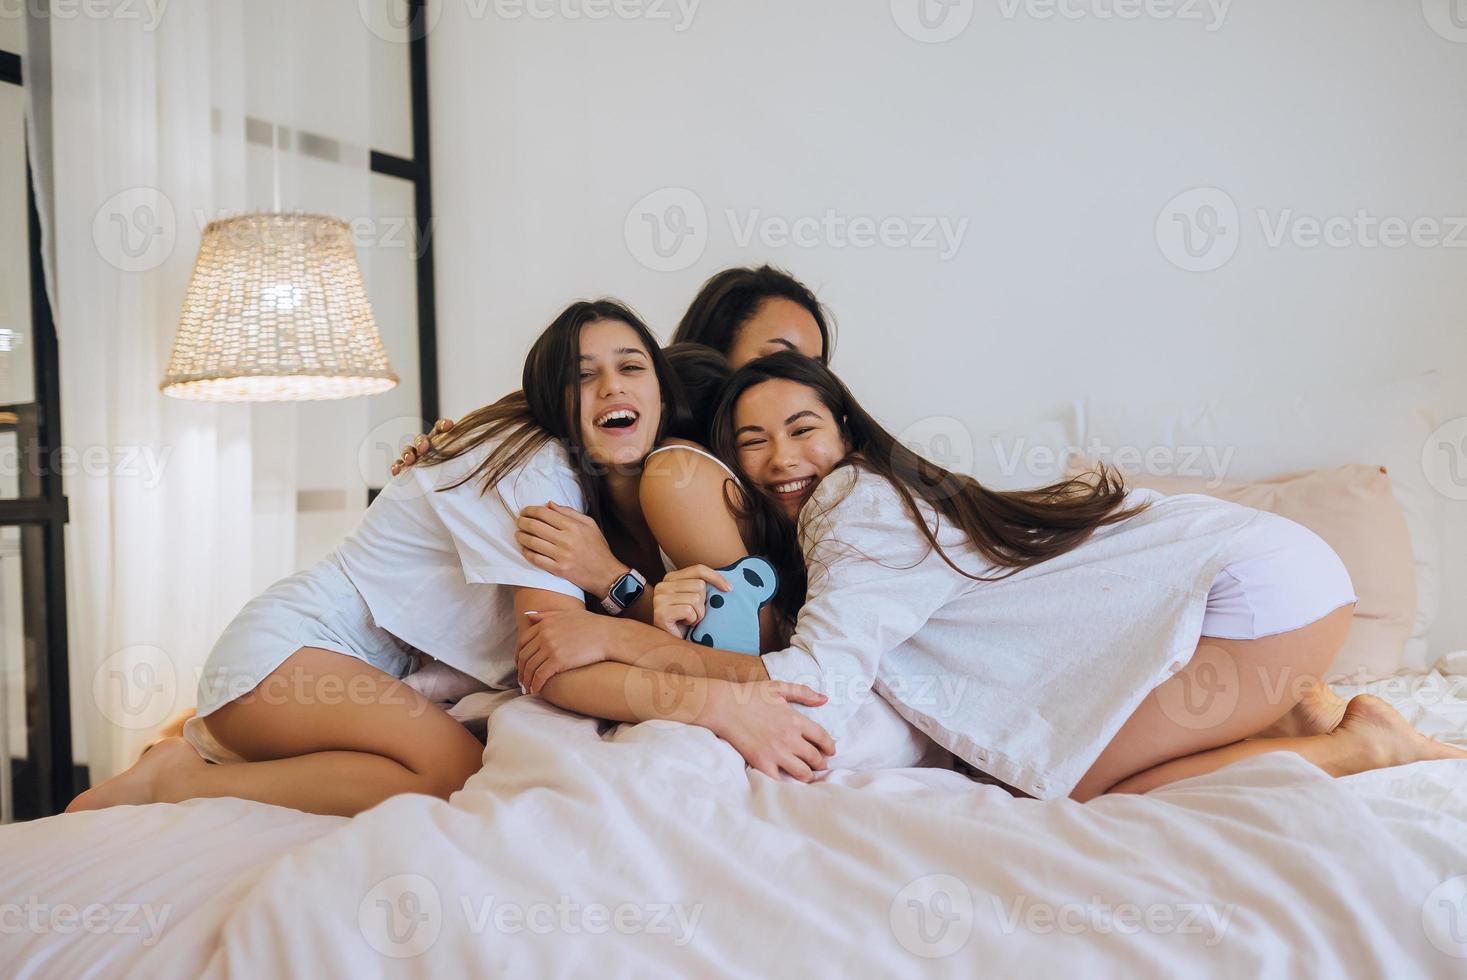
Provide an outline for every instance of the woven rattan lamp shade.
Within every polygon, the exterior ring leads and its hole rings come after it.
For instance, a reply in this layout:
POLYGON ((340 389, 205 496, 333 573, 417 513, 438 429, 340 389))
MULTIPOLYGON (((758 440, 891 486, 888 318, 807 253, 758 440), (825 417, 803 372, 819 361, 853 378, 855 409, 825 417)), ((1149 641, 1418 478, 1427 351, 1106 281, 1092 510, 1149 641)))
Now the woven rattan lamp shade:
POLYGON ((217 401, 266 401, 331 399, 383 392, 398 384, 376 327, 346 222, 324 215, 259 213, 210 223, 206 228, 183 305, 178 332, 161 390, 172 397, 217 401))

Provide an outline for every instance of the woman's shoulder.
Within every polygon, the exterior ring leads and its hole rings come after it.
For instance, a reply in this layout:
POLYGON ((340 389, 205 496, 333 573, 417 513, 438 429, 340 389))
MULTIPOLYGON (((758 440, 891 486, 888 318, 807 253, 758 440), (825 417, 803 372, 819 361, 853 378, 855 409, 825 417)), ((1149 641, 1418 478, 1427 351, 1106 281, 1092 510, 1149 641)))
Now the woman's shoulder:
POLYGON ((675 438, 665 440, 650 452, 643 465, 643 485, 660 485, 670 480, 676 483, 706 477, 722 480, 736 477, 731 468, 709 450, 695 442, 686 439, 675 438))

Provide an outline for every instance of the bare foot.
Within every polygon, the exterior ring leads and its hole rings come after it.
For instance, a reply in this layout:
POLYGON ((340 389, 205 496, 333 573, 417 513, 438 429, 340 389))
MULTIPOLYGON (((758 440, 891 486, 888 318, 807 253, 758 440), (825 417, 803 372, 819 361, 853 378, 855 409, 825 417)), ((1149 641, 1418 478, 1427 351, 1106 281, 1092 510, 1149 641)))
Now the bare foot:
POLYGON ((1396 709, 1378 697, 1362 694, 1351 699, 1346 706, 1342 721, 1330 735, 1348 747, 1341 757, 1336 775, 1345 775, 1421 761, 1452 759, 1467 759, 1467 750, 1434 740, 1413 728, 1396 709))
POLYGON ((1326 734, 1335 730, 1341 722, 1345 714, 1347 702, 1341 698, 1326 684, 1315 679, 1305 691, 1300 701, 1282 718, 1252 738, 1299 737, 1326 734))
POLYGON ((176 775, 179 770, 195 767, 204 768, 209 764, 181 737, 169 737, 154 743, 131 768, 82 793, 67 806, 66 812, 75 812, 119 805, 139 805, 157 802, 168 802, 159 791, 164 776, 176 775))

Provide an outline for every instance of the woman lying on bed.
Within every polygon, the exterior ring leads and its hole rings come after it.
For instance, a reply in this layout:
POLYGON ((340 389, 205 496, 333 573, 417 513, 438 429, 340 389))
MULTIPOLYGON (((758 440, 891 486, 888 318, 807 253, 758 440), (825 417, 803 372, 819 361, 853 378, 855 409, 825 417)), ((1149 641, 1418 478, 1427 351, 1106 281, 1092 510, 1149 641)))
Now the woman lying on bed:
MULTIPOLYGON (((589 588, 609 611, 650 617, 651 597, 643 585, 661 578, 660 547, 682 563, 705 561, 693 520, 659 543, 639 496, 643 463, 665 434, 688 426, 682 394, 650 332, 627 308, 606 301, 572 304, 535 342, 524 365, 524 389, 463 419, 414 472, 395 477, 336 552, 311 569, 278 583, 245 606, 210 653, 199 683, 197 715, 185 725, 187 738, 163 738, 128 771, 78 796, 69 810, 228 795, 325 814, 352 815, 400 792, 450 796, 480 766, 482 746, 461 724, 400 680, 437 660, 488 685, 504 688, 514 684, 516 639, 534 627, 528 611, 584 610, 589 588), (553 559, 527 560, 514 519, 528 503, 565 530, 539 529, 566 547, 553 559), (579 547, 581 537, 595 538, 600 548, 579 547)), ((754 762, 808 777, 834 750, 826 733, 788 703, 821 704, 824 696, 785 682, 706 682, 688 699, 680 678, 617 664, 597 664, 542 684, 548 698, 584 713, 627 722, 662 717, 706 725, 754 762)), ((730 549, 745 553, 736 531, 730 549)))
MULTIPOLYGON (((698 668, 710 677, 747 682, 775 678, 809 685, 829 696, 812 714, 840 744, 883 702, 970 765, 1033 797, 1087 800, 1106 792, 1141 792, 1266 751, 1293 751, 1335 776, 1427 759, 1467 758, 1467 752, 1425 738, 1384 702, 1364 694, 1343 705, 1319 680, 1343 643, 1356 598, 1339 557, 1312 532, 1275 515, 1199 495, 1164 496, 1144 488, 1128 493, 1110 473, 1028 492, 996 493, 907 451, 860 407, 828 367, 787 352, 760 359, 735 372, 714 421, 714 448, 739 471, 765 511, 766 554, 786 557, 780 572, 792 580, 808 569, 808 591, 788 648, 759 657, 707 649, 630 622, 596 624, 577 612, 548 614, 521 640, 520 673, 534 692, 566 670, 604 659, 657 670, 698 668), (798 520, 798 545, 782 547, 798 520)), ((701 593, 674 579, 657 587, 653 618, 688 622, 702 616, 701 593)))

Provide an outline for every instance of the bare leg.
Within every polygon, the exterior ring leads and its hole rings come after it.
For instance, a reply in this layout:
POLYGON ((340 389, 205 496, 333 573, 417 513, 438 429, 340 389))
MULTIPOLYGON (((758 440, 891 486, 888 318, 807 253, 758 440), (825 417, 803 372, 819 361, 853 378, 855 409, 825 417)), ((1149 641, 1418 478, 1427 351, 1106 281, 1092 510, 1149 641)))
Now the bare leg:
POLYGON ((1099 795, 1132 776, 1175 759, 1217 749, 1265 732, 1288 715, 1321 677, 1343 643, 1353 611, 1351 603, 1298 630, 1248 641, 1201 637, 1191 660, 1184 668, 1150 693, 1134 711, 1070 795, 1083 801, 1099 795))
POLYGON ((182 738, 165 738, 144 754, 132 768, 77 797, 67 811, 205 797, 231 796, 318 813, 351 816, 399 793, 412 792, 448 797, 479 768, 483 747, 462 725, 398 680, 358 660, 330 651, 302 648, 248 694, 215 711, 204 721, 216 739, 250 761, 216 766, 204 762, 182 738))
POLYGON ((1308 736, 1252 739, 1167 762, 1130 777, 1111 787, 1107 793, 1144 793, 1169 783, 1210 772, 1238 761, 1269 752, 1290 750, 1335 777, 1414 762, 1439 759, 1467 759, 1467 750, 1437 742, 1417 731, 1389 704, 1371 695, 1360 695, 1348 701, 1342 721, 1330 732, 1308 736))

